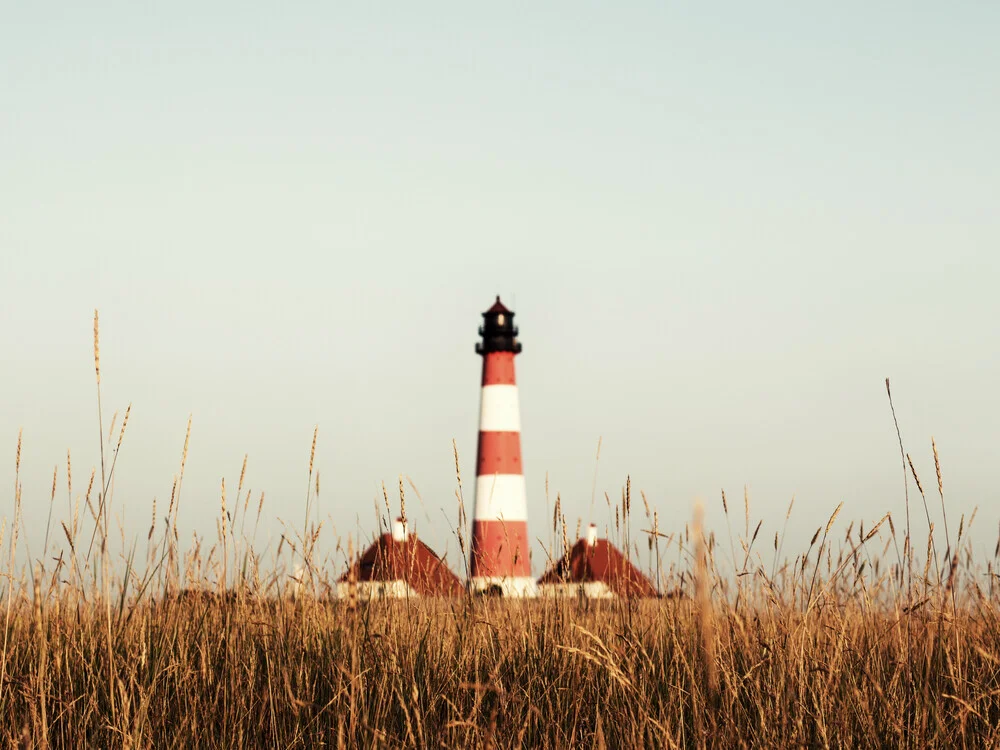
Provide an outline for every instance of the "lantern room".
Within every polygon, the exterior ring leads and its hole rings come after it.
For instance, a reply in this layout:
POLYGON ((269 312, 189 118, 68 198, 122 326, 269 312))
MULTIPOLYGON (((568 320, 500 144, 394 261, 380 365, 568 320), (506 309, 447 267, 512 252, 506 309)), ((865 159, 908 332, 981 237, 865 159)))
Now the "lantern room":
POLYGON ((497 295, 494 305, 482 314, 484 319, 483 325, 479 329, 479 333, 482 338, 482 342, 477 342, 476 347, 477 354, 483 355, 495 352, 510 352, 514 354, 520 353, 522 349, 521 343, 517 341, 518 329, 513 323, 514 313, 504 306, 497 295))

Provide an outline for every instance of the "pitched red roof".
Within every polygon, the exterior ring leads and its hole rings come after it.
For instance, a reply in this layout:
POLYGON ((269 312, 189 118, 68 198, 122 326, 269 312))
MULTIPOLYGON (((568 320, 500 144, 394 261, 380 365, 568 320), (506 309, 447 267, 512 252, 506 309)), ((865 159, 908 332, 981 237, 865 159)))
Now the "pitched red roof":
POLYGON ((498 313, 509 314, 512 312, 503 305, 500 299, 499 295, 497 295, 495 303, 483 314, 488 315, 498 313))
POLYGON ((463 594, 464 588, 460 580, 432 550, 415 536, 411 534, 401 541, 394 539, 392 533, 385 533, 375 540, 339 579, 337 583, 360 582, 381 582, 404 581, 421 596, 451 596, 463 594))
POLYGON ((538 585, 569 583, 583 583, 598 582, 605 583, 615 594, 625 597, 657 597, 657 592, 651 582, 613 545, 606 539, 598 539, 591 544, 585 539, 580 539, 573 547, 570 552, 554 564, 538 581, 538 585))

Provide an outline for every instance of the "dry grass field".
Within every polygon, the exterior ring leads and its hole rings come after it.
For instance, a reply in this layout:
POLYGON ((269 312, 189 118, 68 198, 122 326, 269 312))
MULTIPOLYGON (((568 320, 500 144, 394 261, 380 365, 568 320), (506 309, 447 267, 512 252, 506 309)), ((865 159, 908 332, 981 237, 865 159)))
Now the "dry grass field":
MULTIPOLYGON (((900 446, 912 493, 902 520, 887 515, 870 527, 838 519, 839 507, 811 539, 759 538, 759 525, 721 500, 729 527, 725 537, 702 532, 699 509, 683 532, 666 536, 653 513, 633 524, 631 487, 610 507, 615 542, 659 566, 651 575, 669 596, 648 601, 510 601, 467 597, 365 602, 331 596, 345 556, 358 552, 356 540, 342 543, 339 562, 313 559, 321 528, 307 521, 264 566, 251 544, 263 503, 246 495, 242 475, 236 488, 221 488, 217 538, 182 548, 176 522, 187 450, 186 438, 169 505, 153 511, 148 537, 133 544, 109 533, 116 457, 127 430, 127 410, 120 423, 100 424, 102 458, 85 491, 73 490, 69 462, 52 487, 67 489, 73 516, 49 521, 44 555, 27 562, 17 543, 21 529, 20 438, 18 442, 13 516, 2 532, 0 610, 4 628, 0 674, 0 742, 11 747, 866 747, 1000 747, 1000 592, 994 591, 994 562, 973 560, 965 517, 949 532, 942 475, 937 459, 937 496, 932 503, 900 446), (932 511, 943 528, 910 545, 911 514, 932 521, 932 511), (633 525, 645 528, 635 539, 625 534, 633 525)), ((557 507, 551 532, 556 553, 571 535, 557 507)), ((310 456, 306 514, 315 483, 310 456)), ((100 402, 100 370, 95 317, 95 361, 100 402)))
POLYGON ((356 604, 299 596, 294 600, 270 598, 247 586, 224 598, 209 592, 176 596, 133 593, 109 598, 50 588, 48 580, 15 594, 7 618, 2 705, 5 745, 228 747, 240 746, 441 747, 996 747, 1000 741, 1000 633, 995 602, 974 595, 954 609, 951 599, 933 596, 911 609, 876 601, 853 565, 832 589, 818 582, 812 605, 803 607, 793 588, 772 591, 766 582, 738 606, 716 600, 706 609, 692 598, 606 603, 450 599, 356 604))

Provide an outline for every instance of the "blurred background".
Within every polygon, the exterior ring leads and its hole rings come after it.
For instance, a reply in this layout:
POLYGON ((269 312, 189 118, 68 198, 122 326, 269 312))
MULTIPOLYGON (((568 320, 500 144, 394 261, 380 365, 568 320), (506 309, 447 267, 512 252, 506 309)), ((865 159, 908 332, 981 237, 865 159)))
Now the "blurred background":
MULTIPOLYGON (((568 520, 614 525, 603 495, 616 502, 629 474, 642 529, 640 488, 668 531, 684 529, 696 497, 706 502, 708 526, 725 533, 719 491, 724 488, 741 533, 745 484, 764 561, 794 495, 786 553, 796 554, 842 500, 840 522, 903 516, 903 471, 883 379, 889 376, 903 436, 940 527, 930 437, 940 448, 951 531, 978 505, 976 548, 992 558, 1000 495, 994 469, 1000 463, 997 335, 1000 221, 997 4, 845 3, 823 10, 785 3, 598 6, 587 2, 481 8, 458 3, 405 6, 178 2, 158 10, 120 3, 8 6, 0 36, 0 486, 0 513, 12 517, 16 436, 23 426, 24 537, 37 558, 45 529, 54 466, 60 468, 53 523, 67 516, 66 451, 71 449, 75 497, 100 459, 92 348, 93 309, 100 308, 104 424, 133 404, 115 475, 114 507, 127 541, 145 538, 154 496, 162 517, 179 464, 188 414, 193 422, 180 516, 180 539, 215 534, 221 478, 234 489, 247 453, 246 487, 267 491, 258 543, 273 550, 285 523, 301 530, 312 428, 318 424, 319 518, 326 520, 320 548, 333 549, 338 537, 374 535, 383 480, 396 504, 398 477, 410 477, 423 498, 407 502, 417 532, 457 568, 454 438, 471 515, 481 362, 473 350, 481 314, 498 294, 516 313, 525 350, 517 363, 536 574, 552 527, 545 500, 560 494, 568 520)), ((915 534, 927 533, 922 509, 910 508, 915 534)))

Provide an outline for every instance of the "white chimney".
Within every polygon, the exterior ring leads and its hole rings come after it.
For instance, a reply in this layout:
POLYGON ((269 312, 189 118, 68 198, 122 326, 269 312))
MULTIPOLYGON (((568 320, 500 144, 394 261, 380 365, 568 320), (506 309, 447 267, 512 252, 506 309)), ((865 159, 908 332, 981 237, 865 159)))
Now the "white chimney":
POLYGON ((588 528, 586 538, 588 546, 592 546, 596 544, 598 531, 595 524, 591 523, 588 528))
POLYGON ((408 538, 408 524, 404 522, 402 518, 397 517, 392 526, 392 536, 394 541, 402 542, 408 538))

